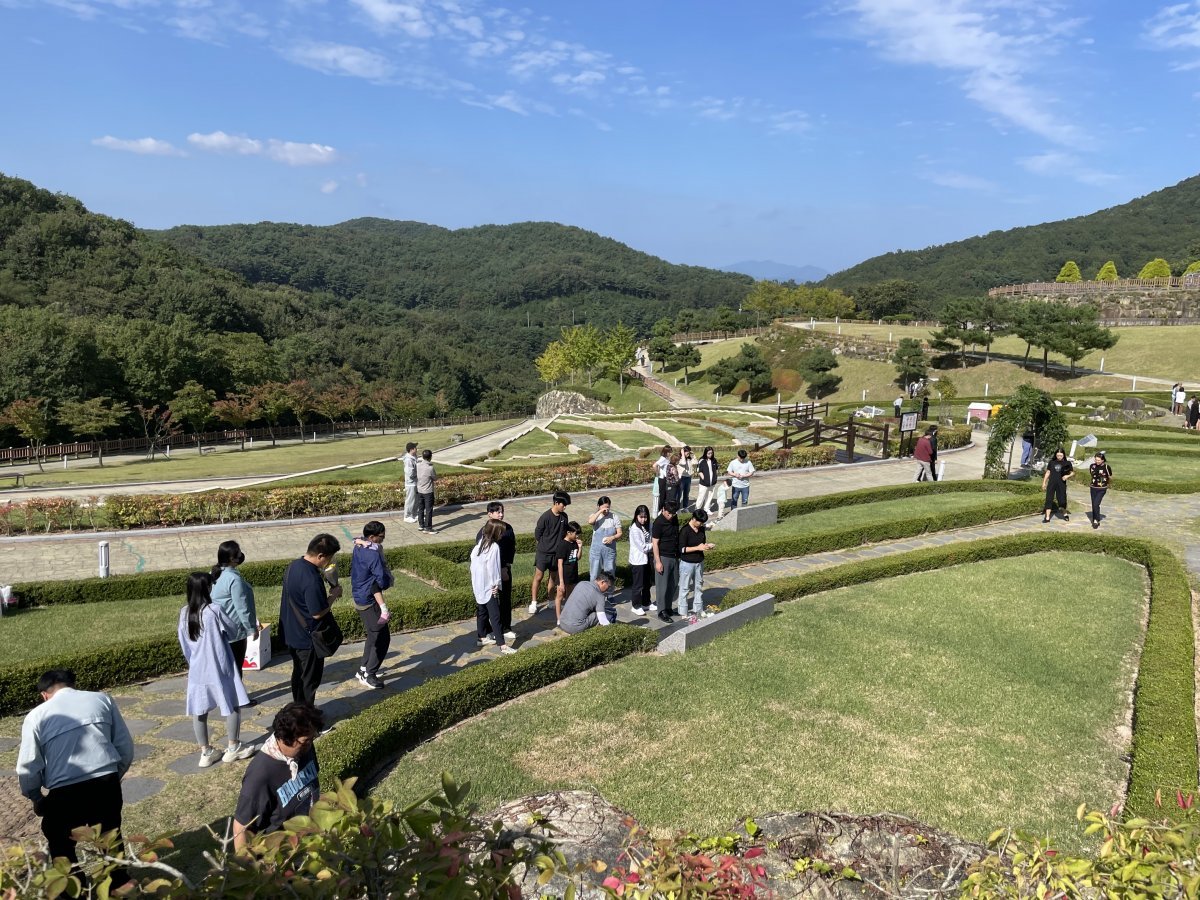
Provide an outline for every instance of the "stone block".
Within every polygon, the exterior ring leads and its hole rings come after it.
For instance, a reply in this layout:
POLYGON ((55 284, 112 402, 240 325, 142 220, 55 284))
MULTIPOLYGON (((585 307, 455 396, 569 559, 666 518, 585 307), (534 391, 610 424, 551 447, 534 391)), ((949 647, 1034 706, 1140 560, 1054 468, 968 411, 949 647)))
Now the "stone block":
POLYGON ((718 521, 710 519, 708 526, 708 531, 737 532, 777 524, 778 520, 778 504, 774 502, 768 502, 738 507, 728 511, 724 517, 718 521))
POLYGON ((773 615, 775 598, 770 594, 764 594, 725 610, 708 619, 701 619, 695 624, 678 629, 665 637, 659 642, 658 652, 662 654, 671 653, 683 653, 707 643, 753 621, 773 615))
POLYGON ((1143 398, 1131 397, 1122 399, 1122 409, 1126 411, 1138 411, 1144 408, 1145 404, 1143 398))
POLYGON ((165 781, 150 777, 128 777, 122 780, 121 786, 123 801, 126 805, 133 805, 158 793, 165 787, 165 781))

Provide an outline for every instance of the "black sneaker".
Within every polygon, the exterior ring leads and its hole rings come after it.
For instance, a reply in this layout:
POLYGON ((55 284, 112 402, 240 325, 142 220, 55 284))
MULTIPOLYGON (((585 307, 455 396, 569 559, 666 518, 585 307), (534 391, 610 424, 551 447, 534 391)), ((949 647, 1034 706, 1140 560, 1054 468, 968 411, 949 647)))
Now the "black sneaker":
POLYGON ((669 614, 660 612, 658 615, 659 620, 665 623, 670 623, 673 621, 671 616, 669 614))

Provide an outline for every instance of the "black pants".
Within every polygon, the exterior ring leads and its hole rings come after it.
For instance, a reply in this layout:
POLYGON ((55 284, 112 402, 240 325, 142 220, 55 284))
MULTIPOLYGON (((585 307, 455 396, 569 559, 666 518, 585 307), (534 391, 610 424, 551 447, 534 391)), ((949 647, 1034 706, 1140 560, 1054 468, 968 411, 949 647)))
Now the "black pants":
MULTIPOLYGON (((115 829, 120 831, 123 800, 119 777, 113 773, 51 790, 43 800, 41 830, 47 841, 50 857, 65 857, 73 863, 77 862, 76 843, 71 837, 71 832, 78 827, 100 825, 103 833, 115 829)), ((113 886, 122 884, 129 878, 123 869, 113 875, 113 886)), ((122 848, 119 843, 113 850, 119 852, 122 848)))
POLYGON ((645 609, 650 603, 651 593, 655 580, 654 564, 651 560, 641 565, 631 565, 631 606, 645 609))
POLYGON ((315 696, 323 675, 324 667, 324 659, 318 656, 313 648, 302 649, 288 648, 293 662, 291 682, 292 695, 295 702, 302 702, 315 706, 315 696))
POLYGON ((1099 522, 1100 518, 1100 507, 1107 490, 1107 488, 1090 487, 1090 491, 1092 512, 1092 522, 1099 522))
POLYGON ((501 565, 501 586, 497 597, 501 627, 503 632, 509 632, 512 628, 512 577, 511 566, 501 565))
POLYGON ((391 637, 387 622, 380 620, 380 609, 376 601, 370 607, 358 610, 365 632, 364 648, 360 667, 372 675, 377 674, 389 648, 391 637))
POLYGON ((248 640, 244 638, 237 641, 230 642, 230 647, 234 657, 238 675, 242 678, 243 666, 246 656, 248 640))
POLYGON ((417 515, 419 528, 432 530, 432 513, 434 502, 434 493, 418 493, 417 498, 417 515))
POLYGON ((481 639, 489 632, 493 634, 497 647, 505 646, 504 630, 500 616, 500 605, 497 595, 492 595, 486 604, 476 603, 476 615, 477 637, 481 639))
POLYGON ((1065 482, 1059 482, 1057 483, 1051 483, 1046 490, 1044 508, 1045 512, 1049 512, 1052 507, 1052 500, 1057 501, 1057 506, 1060 511, 1065 513, 1067 508, 1067 490, 1065 482))
POLYGON ((668 483, 666 478, 658 478, 658 496, 656 502, 657 507, 655 511, 655 516, 659 512, 671 497, 669 491, 668 483))

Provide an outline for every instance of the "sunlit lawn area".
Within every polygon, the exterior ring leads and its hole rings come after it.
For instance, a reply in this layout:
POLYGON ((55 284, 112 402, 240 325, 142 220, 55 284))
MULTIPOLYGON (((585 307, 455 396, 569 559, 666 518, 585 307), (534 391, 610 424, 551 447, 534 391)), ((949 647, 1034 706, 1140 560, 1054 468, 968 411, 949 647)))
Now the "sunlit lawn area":
POLYGON ((1012 823, 1077 844, 1076 806, 1083 801, 1106 809, 1120 794, 1126 745, 1116 736, 1135 671, 1130 664, 1138 637, 1145 589, 1142 571, 1121 560, 1084 554, 1052 553, 1012 560, 988 562, 853 587, 782 605, 776 615, 683 656, 631 658, 501 707, 422 745, 402 759, 376 792, 405 803, 434 788, 443 770, 470 781, 482 808, 535 792, 571 788, 593 789, 658 831, 724 832, 741 815, 778 810, 836 809, 870 813, 886 810, 912 816, 979 841, 994 827, 1012 823))
POLYGON ((661 438, 648 432, 642 431, 607 429, 603 427, 603 422, 598 422, 594 425, 575 425, 558 421, 553 426, 556 431, 565 435, 576 434, 590 434, 601 440, 608 440, 621 449, 635 450, 644 447, 650 447, 661 443, 661 438))
MULTIPOLYGON (((1106 449, 1109 465, 1114 469, 1114 477, 1118 479, 1121 475, 1133 479, 1159 481, 1173 481, 1188 482, 1200 479, 1200 448, 1194 457, 1176 456, 1139 455, 1135 452, 1126 451, 1122 445, 1114 444, 1107 448, 1101 443, 1101 448, 1106 449)), ((1092 450, 1077 451, 1077 456, 1091 454, 1092 450)), ((1076 476, 1076 481, 1087 475, 1085 470, 1076 476)), ((1084 488, 1079 489, 1086 495, 1084 488)))
POLYGON ((174 452, 169 460, 160 457, 152 463, 143 457, 108 459, 103 468, 81 462, 66 469, 48 463, 44 473, 30 473, 26 480, 30 486, 54 484, 94 484, 141 481, 161 481, 224 476, 249 476, 301 472, 335 465, 359 463, 402 454, 407 440, 417 441, 421 446, 435 450, 449 446, 452 434, 461 434, 468 439, 512 425, 516 419, 453 426, 409 433, 393 431, 386 435, 340 436, 336 439, 322 438, 315 443, 287 444, 272 448, 269 441, 260 441, 241 452, 236 445, 223 445, 201 455, 195 448, 174 452))
MULTIPOLYGON (((602 378, 594 380, 592 388, 610 394, 610 399, 606 404, 618 413, 636 413, 640 411, 651 411, 667 409, 669 405, 665 400, 642 386, 636 380, 626 379, 624 392, 622 392, 618 381, 602 378)), ((563 385, 560 390, 572 390, 572 385, 563 385)))
POLYGON ((695 449, 699 449, 708 444, 727 444, 732 442, 732 434, 725 428, 715 425, 711 427, 717 430, 711 431, 696 423, 666 419, 646 419, 647 423, 662 429, 695 449))

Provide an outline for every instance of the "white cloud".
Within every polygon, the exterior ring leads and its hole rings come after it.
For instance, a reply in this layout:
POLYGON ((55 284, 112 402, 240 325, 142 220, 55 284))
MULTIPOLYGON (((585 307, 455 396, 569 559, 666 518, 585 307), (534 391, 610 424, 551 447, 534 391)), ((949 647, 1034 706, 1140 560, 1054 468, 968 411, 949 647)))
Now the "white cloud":
POLYGON ((339 182, 331 179, 324 182, 320 185, 320 189, 321 193, 328 195, 337 191, 339 186, 339 182))
POLYGON ((135 153, 141 155, 176 156, 186 155, 183 151, 175 147, 169 142, 150 137, 135 139, 120 139, 109 135, 91 140, 93 145, 113 150, 135 153))
POLYGON ((359 172, 355 177, 356 184, 361 188, 367 187, 368 183, 368 178, 365 172, 359 172))
POLYGON ((484 32, 482 20, 476 16, 450 16, 449 21, 450 25, 459 30, 464 32, 477 39, 482 39, 484 32))
POLYGON ((352 0, 353 4, 363 11, 373 23, 385 31, 400 31, 414 38, 429 38, 433 36, 434 29, 420 2, 402 3, 391 0, 352 0))
POLYGON ((939 186, 959 190, 967 190, 987 192, 997 191, 998 187, 995 183, 984 178, 954 171, 942 171, 940 172, 929 172, 922 175, 923 179, 939 186))
POLYGON ((523 116, 531 115, 524 102, 512 92, 508 91, 500 95, 490 97, 489 101, 492 106, 510 111, 523 116))
POLYGON ((1098 186, 1109 184, 1118 179, 1116 175, 1089 167, 1073 153, 1054 150, 1033 156, 1017 159, 1018 164, 1031 173, 1036 175, 1048 177, 1066 177, 1083 184, 1098 186))
POLYGON ((1161 8, 1149 19, 1143 23, 1143 36, 1150 44, 1159 49, 1200 49, 1200 3, 1188 2, 1171 5, 1161 8))
POLYGON ((293 166, 324 165, 336 161, 338 157, 337 151, 331 146, 312 143, 302 143, 270 139, 267 145, 266 155, 272 159, 293 166))
POLYGON ((261 156, 293 166, 324 165, 336 161, 338 157, 337 151, 331 146, 314 143, 284 141, 272 138, 265 141, 240 135, 230 135, 220 130, 209 134, 192 133, 188 137, 188 142, 199 149, 218 153, 251 156, 261 156))
POLYGON ((292 62, 327 74, 346 75, 374 81, 385 80, 394 70, 393 65, 384 57, 376 52, 352 45, 332 43, 310 43, 297 44, 285 50, 282 54, 292 62))
POLYGON ((778 134, 802 133, 811 129, 811 122, 806 112, 796 110, 784 111, 767 115, 768 130, 771 134, 778 134))
POLYGON ((197 148, 212 152, 239 155, 260 155, 263 151, 263 143, 259 140, 236 135, 231 135, 221 131, 216 131, 209 134, 191 133, 187 138, 188 142, 197 148))

